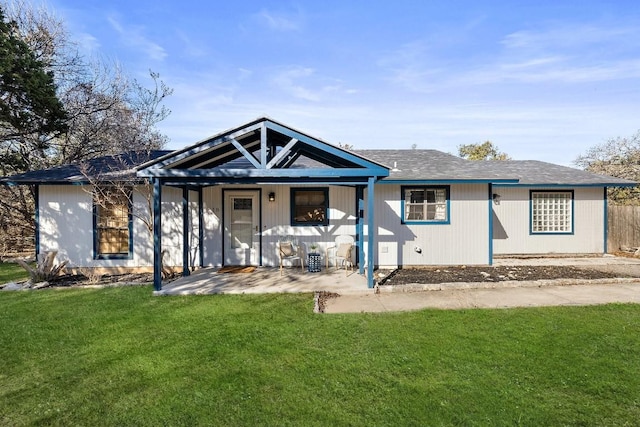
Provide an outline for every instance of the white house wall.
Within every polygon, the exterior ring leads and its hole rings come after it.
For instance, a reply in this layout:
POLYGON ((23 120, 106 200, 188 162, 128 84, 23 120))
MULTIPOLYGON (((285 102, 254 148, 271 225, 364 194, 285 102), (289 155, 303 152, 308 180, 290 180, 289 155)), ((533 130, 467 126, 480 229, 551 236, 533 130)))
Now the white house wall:
POLYGON ((165 266, 183 266, 183 224, 182 201, 182 188, 162 187, 162 208, 161 206, 162 218, 161 222, 162 228, 162 252, 165 254, 163 260, 165 266))
POLYGON ((202 246, 205 266, 220 266, 222 263, 222 204, 221 187, 217 186, 203 188, 203 235, 204 239, 202 246))
POLYGON ((401 185, 379 184, 375 188, 375 222, 377 226, 376 257, 376 265, 383 267, 432 265, 489 264, 489 227, 488 188, 486 184, 456 184, 450 186, 450 224, 401 224, 401 185))
MULTIPOLYGON (((494 254, 542 254, 604 253, 604 208, 603 191, 602 187, 575 188, 573 209, 574 215, 574 233, 549 235, 540 234, 530 235, 530 203, 529 198, 530 190, 545 190, 544 187, 537 188, 515 187, 494 187, 494 193, 500 194, 500 203, 493 206, 495 214, 494 221, 494 254)), ((559 190, 557 187, 549 190, 559 190)))
MULTIPOLYGON (((276 249, 277 240, 287 236, 294 236, 299 243, 307 247, 312 243, 318 244, 321 252, 325 254, 326 246, 332 244, 338 235, 345 234, 355 236, 355 189, 351 187, 329 186, 329 226, 291 226, 291 213, 290 198, 291 188, 316 187, 328 187, 319 185, 267 185, 261 186, 262 254, 262 266, 277 266, 279 261, 276 249), (273 203, 268 201, 269 192, 274 192, 276 199, 273 203)), ((203 190, 204 212, 204 265, 209 266, 222 266, 222 246, 223 226, 222 203, 222 190, 238 189, 255 190, 258 186, 244 185, 211 186, 203 190)))
POLYGON ((93 260, 93 209, 92 196, 87 187, 71 185, 41 185, 39 189, 39 197, 40 251, 58 250, 57 262, 68 260, 69 267, 149 267, 153 265, 153 248, 151 236, 147 227, 141 219, 148 213, 148 201, 143 188, 133 193, 133 201, 135 214, 133 220, 133 258, 129 260, 93 260))

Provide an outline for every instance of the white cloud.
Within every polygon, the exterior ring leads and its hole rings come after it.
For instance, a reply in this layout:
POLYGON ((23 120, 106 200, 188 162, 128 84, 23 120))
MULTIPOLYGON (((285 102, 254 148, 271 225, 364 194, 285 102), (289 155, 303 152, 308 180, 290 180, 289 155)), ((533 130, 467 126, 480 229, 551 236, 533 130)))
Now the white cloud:
POLYGON ((107 17, 107 20, 120 36, 121 39, 124 44, 130 47, 142 50, 149 58, 160 61, 165 59, 168 55, 165 49, 159 45, 153 42, 143 35, 144 27, 138 26, 126 27, 120 23, 114 15, 107 17))
POLYGON ((208 49, 204 47, 199 43, 195 42, 183 31, 177 30, 176 33, 178 39, 182 41, 184 47, 183 51, 186 55, 191 57, 198 58, 204 57, 208 55, 208 49))
POLYGON ((265 25, 271 30, 283 32, 296 31, 301 29, 303 18, 299 11, 293 14, 287 14, 279 12, 269 11, 263 8, 260 12, 254 15, 258 21, 265 25))
MULTIPOLYGON (((451 61, 446 47, 433 42, 429 37, 400 45, 395 51, 387 52, 377 64, 387 73, 387 80, 412 92, 423 93, 476 86, 510 83, 537 84, 547 83, 569 85, 640 78, 640 61, 637 52, 640 47, 640 26, 606 25, 586 25, 565 24, 535 31, 529 30, 518 31, 505 35, 493 46, 480 50, 474 48, 473 54, 451 61)), ((464 41, 459 41, 458 50, 468 48, 464 41)))
POLYGON ((316 72, 315 68, 299 66, 281 67, 274 73, 270 79, 270 83, 281 92, 289 95, 297 99, 315 102, 327 102, 337 95, 352 95, 358 93, 357 89, 349 88, 345 88, 342 80, 320 75, 316 72))
POLYGON ((286 68, 278 72, 272 77, 271 82, 279 89, 289 94, 293 97, 309 101, 320 101, 320 92, 312 90, 302 85, 299 81, 305 79, 314 75, 315 71, 314 69, 306 67, 294 66, 295 67, 286 68))
POLYGON ((621 44, 626 45, 631 44, 638 45, 640 36, 640 30, 637 25, 625 26, 618 22, 614 25, 604 24, 600 25, 592 24, 564 24, 536 30, 522 30, 506 35, 501 43, 509 49, 548 50, 581 47, 600 44, 621 44))
POLYGON ((91 54, 99 50, 100 46, 98 39, 89 33, 80 32, 75 34, 74 33, 74 38, 80 47, 81 50, 90 54, 91 54))
POLYGON ((241 67, 237 69, 238 75, 238 79, 241 81, 245 80, 249 78, 253 75, 253 72, 251 70, 244 68, 241 67))

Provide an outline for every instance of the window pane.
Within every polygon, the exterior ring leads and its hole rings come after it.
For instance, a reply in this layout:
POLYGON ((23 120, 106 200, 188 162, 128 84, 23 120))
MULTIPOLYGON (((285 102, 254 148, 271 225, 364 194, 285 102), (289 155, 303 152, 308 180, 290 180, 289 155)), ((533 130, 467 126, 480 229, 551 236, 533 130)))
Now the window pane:
POLYGON ((405 205, 404 220, 411 221, 446 221, 448 213, 447 210, 447 188, 404 188, 404 203, 405 205))
POLYGON ((231 248, 236 249, 244 249, 251 248, 253 236, 253 221, 252 198, 240 197, 233 197, 233 208, 231 211, 230 225, 231 241, 231 248))
POLYGON ((293 203, 292 212, 292 224, 307 224, 314 225, 327 224, 327 215, 328 203, 326 190, 298 190, 294 190, 292 199, 293 203))
POLYGON ((103 200, 96 208, 97 240, 97 249, 98 255, 128 255, 130 250, 129 245, 130 241, 129 218, 130 214, 129 209, 129 199, 123 194, 111 194, 107 200, 103 200))
POLYGON ((533 192, 531 195, 531 204, 532 208, 531 219, 531 228, 532 232, 543 233, 551 233, 556 232, 565 233, 572 232, 572 192, 533 192))

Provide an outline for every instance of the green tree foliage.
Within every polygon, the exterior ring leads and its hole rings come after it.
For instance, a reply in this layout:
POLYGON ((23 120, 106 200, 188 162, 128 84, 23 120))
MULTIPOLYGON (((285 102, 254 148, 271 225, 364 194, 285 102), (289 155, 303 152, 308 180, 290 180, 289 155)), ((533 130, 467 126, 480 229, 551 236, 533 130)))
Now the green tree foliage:
POLYGON ((3 174, 24 170, 27 166, 24 161, 29 155, 24 150, 46 150, 51 140, 67 130, 67 115, 62 103, 57 96, 53 72, 45 70, 45 65, 36 56, 27 44, 20 38, 15 22, 6 20, 3 10, 0 6, 0 161, 3 174), (36 141, 36 144, 22 145, 25 138, 36 141))
POLYGON ((468 144, 458 146, 458 155, 463 158, 470 160, 510 160, 510 157, 505 153, 499 151, 498 147, 493 145, 493 143, 489 141, 485 141, 484 143, 468 144))
MULTIPOLYGON (((574 164, 588 171, 630 180, 640 182, 640 130, 630 137, 620 137, 612 138, 601 144, 591 147, 585 154, 578 157, 574 162, 574 164)), ((622 204, 632 204, 636 205, 640 204, 640 191, 637 186, 630 188, 609 188, 609 199, 615 203, 622 204)))

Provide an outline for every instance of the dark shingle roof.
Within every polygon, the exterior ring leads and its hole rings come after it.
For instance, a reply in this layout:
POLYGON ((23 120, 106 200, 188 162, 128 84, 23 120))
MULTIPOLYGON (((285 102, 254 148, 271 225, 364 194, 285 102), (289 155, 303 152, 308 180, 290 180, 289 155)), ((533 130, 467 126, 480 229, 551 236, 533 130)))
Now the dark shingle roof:
POLYGON ((497 173, 517 177, 519 180, 519 184, 561 184, 584 185, 620 185, 624 186, 638 184, 632 181, 605 175, 600 175, 582 170, 541 161, 529 160, 509 160, 507 161, 492 161, 478 162, 484 167, 497 173))
MULTIPOLYGON (((353 150, 356 154, 388 167, 391 175, 384 181, 403 180, 458 181, 462 180, 496 182, 507 180, 526 185, 582 185, 627 186, 636 184, 632 181, 596 174, 577 169, 539 161, 470 161, 436 150, 415 150, 353 150)), ((172 152, 156 150, 149 153, 130 152, 117 156, 105 156, 88 161, 84 164, 67 165, 0 178, 0 184, 31 184, 80 183, 88 181, 85 174, 107 178, 130 179, 135 176, 135 167, 166 155, 172 152)), ((235 160, 241 165, 249 164, 242 159, 235 160)))
POLYGON ((517 160, 501 161, 471 161, 435 150, 357 150, 359 154, 384 164, 391 169, 390 176, 384 181, 399 180, 438 180, 442 181, 469 180, 485 181, 510 180, 518 180, 518 184, 529 185, 586 185, 621 186, 636 185, 633 181, 592 173, 582 170, 540 161, 517 160))
POLYGON ((112 156, 105 156, 89 160, 84 163, 80 163, 60 166, 42 170, 32 171, 7 177, 0 178, 0 184, 31 184, 82 183, 88 181, 87 177, 94 177, 99 176, 105 179, 131 179, 135 177, 135 167, 140 164, 170 153, 170 151, 158 150, 147 152, 130 152, 112 156))

